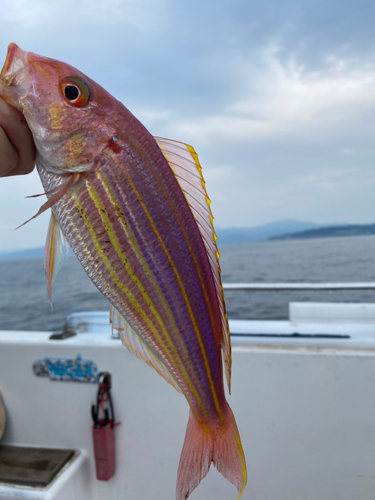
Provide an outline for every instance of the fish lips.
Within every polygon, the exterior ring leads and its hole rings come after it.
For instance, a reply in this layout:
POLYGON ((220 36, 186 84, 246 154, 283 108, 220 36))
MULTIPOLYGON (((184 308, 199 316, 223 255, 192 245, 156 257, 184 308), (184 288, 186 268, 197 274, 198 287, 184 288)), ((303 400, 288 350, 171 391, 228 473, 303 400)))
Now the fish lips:
POLYGON ((6 59, 0 75, 0 97, 9 104, 22 111, 22 106, 20 102, 20 99, 32 91, 32 82, 30 78, 28 64, 28 53, 19 48, 15 43, 11 43, 8 47, 6 59))

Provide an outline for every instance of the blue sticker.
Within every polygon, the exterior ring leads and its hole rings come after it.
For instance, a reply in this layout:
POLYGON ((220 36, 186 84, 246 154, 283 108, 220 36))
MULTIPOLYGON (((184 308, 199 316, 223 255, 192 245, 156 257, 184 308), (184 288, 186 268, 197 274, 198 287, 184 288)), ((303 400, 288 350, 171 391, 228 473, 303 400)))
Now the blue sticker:
POLYGON ((76 359, 58 358, 45 358, 41 360, 38 360, 33 363, 33 371, 35 375, 42 377, 47 377, 52 380, 59 381, 70 381, 92 383, 98 383, 98 368, 95 362, 90 360, 84 360, 78 353, 76 359))

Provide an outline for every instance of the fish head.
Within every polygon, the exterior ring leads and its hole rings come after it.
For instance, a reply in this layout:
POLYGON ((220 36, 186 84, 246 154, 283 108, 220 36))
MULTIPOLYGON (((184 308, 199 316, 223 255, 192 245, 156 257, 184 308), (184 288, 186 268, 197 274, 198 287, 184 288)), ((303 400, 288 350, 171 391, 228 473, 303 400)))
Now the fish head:
POLYGON ((6 60, 0 75, 0 97, 11 105, 22 111, 32 132, 38 155, 47 171, 59 174, 89 171, 97 168, 101 152, 115 135, 115 131, 108 117, 115 113, 115 99, 101 87, 74 67, 62 62, 21 50, 15 43, 9 45, 6 60))

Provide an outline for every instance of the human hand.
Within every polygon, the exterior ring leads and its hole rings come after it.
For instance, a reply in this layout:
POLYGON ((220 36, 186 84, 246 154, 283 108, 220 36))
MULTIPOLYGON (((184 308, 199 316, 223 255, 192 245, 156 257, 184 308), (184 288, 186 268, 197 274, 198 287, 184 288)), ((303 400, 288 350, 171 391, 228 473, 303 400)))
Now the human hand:
POLYGON ((33 169, 35 165, 35 148, 32 136, 30 130, 22 113, 13 107, 8 105, 0 97, 0 177, 4 177, 14 175, 21 175, 30 173, 33 169))

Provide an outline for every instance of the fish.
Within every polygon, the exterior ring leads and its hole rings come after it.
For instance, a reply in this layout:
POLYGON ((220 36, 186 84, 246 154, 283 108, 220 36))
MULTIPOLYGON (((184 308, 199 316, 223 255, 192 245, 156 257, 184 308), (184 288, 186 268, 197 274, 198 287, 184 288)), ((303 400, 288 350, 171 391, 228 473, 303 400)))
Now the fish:
POLYGON ((90 279, 111 304, 110 319, 113 329, 119 332, 123 344, 138 358, 152 368, 187 399, 189 407, 189 417, 177 473, 176 500, 186 500, 207 474, 212 463, 222 475, 236 487, 241 497, 247 482, 246 462, 237 425, 224 391, 224 371, 230 393, 231 369, 231 347, 212 212, 199 159, 193 147, 185 143, 153 136, 126 107, 90 78, 66 63, 24 51, 12 42, 8 48, 6 59, 0 75, 0 97, 23 113, 33 136, 36 148, 36 165, 47 199, 33 218, 51 208, 51 216, 45 249, 44 266, 49 297, 52 302, 52 283, 62 259, 64 242, 70 246, 90 279))

